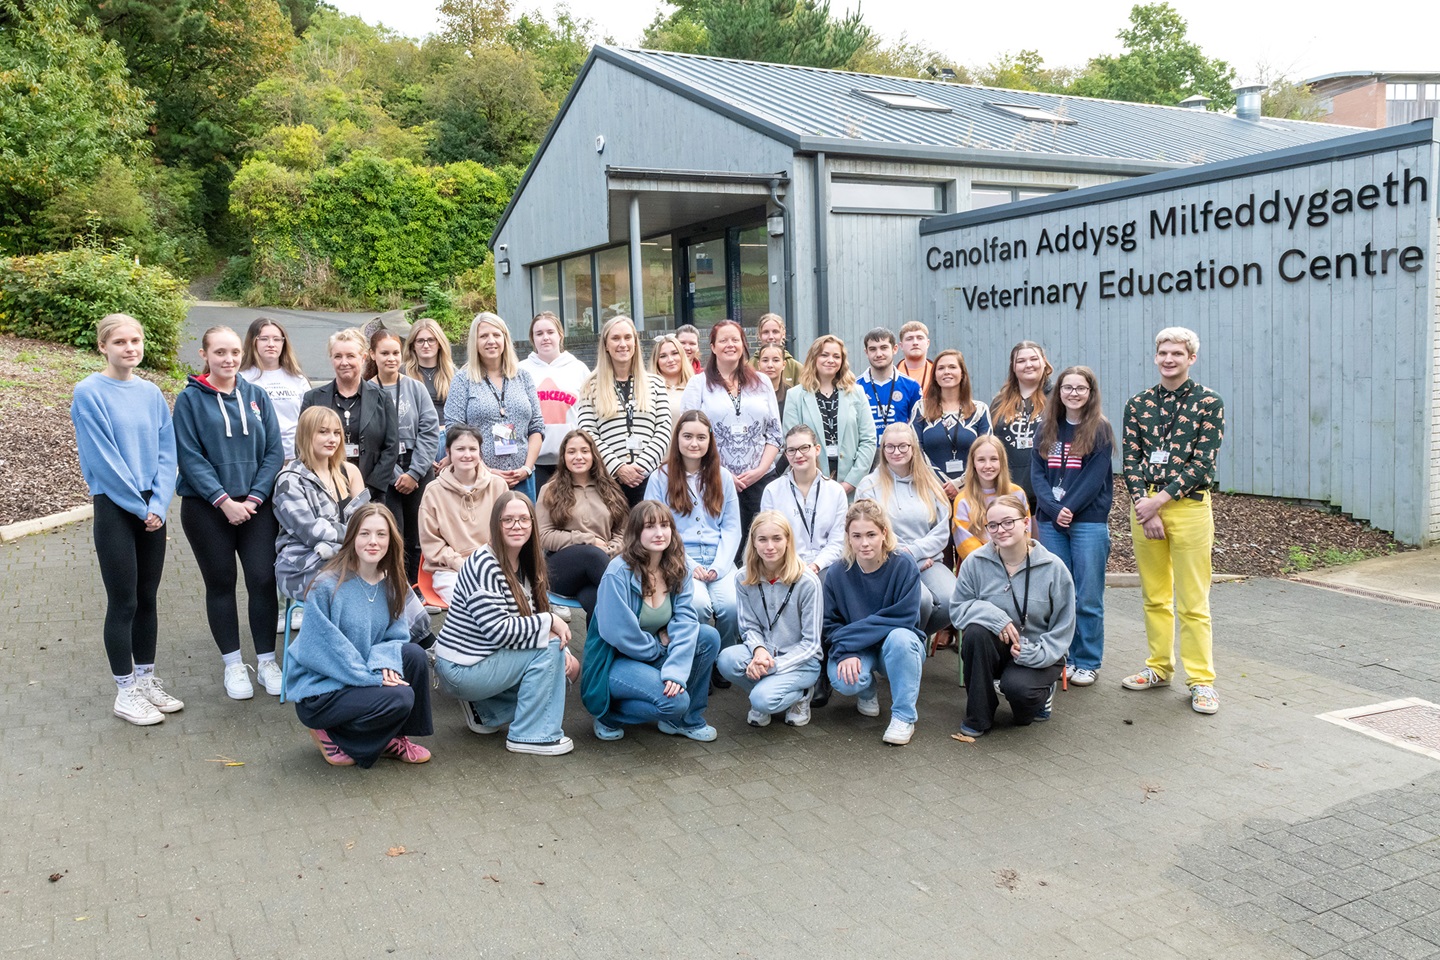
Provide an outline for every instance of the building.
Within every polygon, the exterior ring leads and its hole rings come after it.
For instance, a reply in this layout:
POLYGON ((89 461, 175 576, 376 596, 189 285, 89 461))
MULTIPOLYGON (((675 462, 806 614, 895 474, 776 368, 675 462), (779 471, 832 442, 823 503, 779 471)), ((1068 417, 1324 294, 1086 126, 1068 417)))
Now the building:
POLYGON ((857 345, 864 330, 879 324, 898 325, 927 311, 918 279, 926 272, 916 232, 921 219, 1321 141, 1348 132, 1335 126, 1195 110, 1003 90, 950 83, 600 46, 593 50, 493 234, 499 309, 521 337, 532 314, 553 309, 578 340, 615 313, 632 314, 647 331, 734 317, 751 326, 767 310, 786 316, 797 344, 830 331, 857 345))
POLYGON ((1158 174, 1012 205, 927 219, 918 227, 926 314, 946 343, 963 343, 976 382, 994 384, 1007 368, 1009 345, 1025 337, 1042 342, 1056 368, 1083 363, 1097 372, 1108 417, 1118 425, 1126 398, 1158 380, 1150 347, 1155 331, 1174 324, 1193 328, 1202 340, 1195 376, 1226 400, 1227 434, 1218 470, 1221 489, 1330 503, 1413 544, 1440 541, 1440 256, 1437 252, 1437 195, 1440 185, 1436 120, 1430 119, 1324 142, 1158 174))
POLYGON ((1387 73, 1373 72, 1331 73, 1304 82, 1319 99, 1326 112, 1326 122, 1374 129, 1440 116, 1440 71, 1387 73))

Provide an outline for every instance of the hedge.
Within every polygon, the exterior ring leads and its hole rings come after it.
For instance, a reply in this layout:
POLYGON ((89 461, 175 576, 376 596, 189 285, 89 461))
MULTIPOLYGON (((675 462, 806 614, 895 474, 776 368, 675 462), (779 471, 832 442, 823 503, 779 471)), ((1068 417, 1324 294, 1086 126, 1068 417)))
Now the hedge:
POLYGON ((0 332, 91 349, 96 348, 96 323, 106 313, 129 313, 142 323, 146 337, 145 366, 157 370, 173 369, 189 303, 184 283, 162 268, 139 266, 124 252, 87 247, 66 251, 0 259, 0 332))

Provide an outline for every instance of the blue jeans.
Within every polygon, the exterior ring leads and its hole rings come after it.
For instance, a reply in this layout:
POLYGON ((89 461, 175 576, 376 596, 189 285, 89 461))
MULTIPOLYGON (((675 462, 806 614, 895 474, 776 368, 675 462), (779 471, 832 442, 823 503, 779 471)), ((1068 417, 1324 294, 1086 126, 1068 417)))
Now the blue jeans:
POLYGON ((925 643, 912 629, 894 628, 880 645, 858 653, 831 654, 828 666, 828 676, 835 692, 864 699, 877 697, 875 673, 878 657, 891 688, 893 718, 912 723, 917 721, 916 706, 922 670, 926 657, 925 643), (859 677, 854 685, 843 682, 837 672, 838 663, 853 656, 858 656, 861 666, 859 677))
POLYGON ((821 665, 818 659, 808 661, 782 673, 771 673, 754 682, 744 674, 752 656, 747 647, 738 644, 722 650, 716 664, 718 672, 738 685, 748 693, 751 709, 768 714, 780 713, 787 710, 801 699, 803 695, 818 679, 821 665))
MULTIPOLYGON (((708 583, 692 578, 693 592, 693 605, 699 620, 703 625, 712 618, 721 640, 721 648, 728 648, 739 641, 737 584, 738 570, 733 570, 728 574, 708 583)), ((696 553, 686 552, 693 564, 712 569, 715 562, 715 547, 706 546, 696 553)))
POLYGON ((463 666, 441 658, 436 660, 435 669, 444 689, 458 699, 471 701, 482 723, 488 726, 510 725, 507 738, 518 743, 551 743, 564 736, 562 725, 566 688, 564 648, 553 638, 546 648, 538 649, 499 650, 473 665, 463 666))
POLYGON ((665 697, 660 671, 665 661, 663 656, 651 662, 637 661, 617 652, 609 673, 610 708, 600 722, 610 727, 665 721, 687 730, 706 726, 704 714, 708 703, 710 673, 719 650, 719 636, 714 628, 702 624, 685 689, 673 697, 665 697))
POLYGON ((525 494, 533 504, 536 497, 536 484, 534 475, 532 475, 522 482, 511 487, 510 489, 525 494))
POLYGON ((1042 545, 1060 559, 1071 573, 1076 589, 1076 626, 1069 652, 1069 663, 1077 669, 1097 670, 1101 667, 1104 645, 1104 613, 1103 602, 1106 568, 1111 546, 1108 524, 1102 523, 1072 523, 1068 530, 1056 526, 1053 522, 1041 521, 1039 525, 1039 539, 1042 545))

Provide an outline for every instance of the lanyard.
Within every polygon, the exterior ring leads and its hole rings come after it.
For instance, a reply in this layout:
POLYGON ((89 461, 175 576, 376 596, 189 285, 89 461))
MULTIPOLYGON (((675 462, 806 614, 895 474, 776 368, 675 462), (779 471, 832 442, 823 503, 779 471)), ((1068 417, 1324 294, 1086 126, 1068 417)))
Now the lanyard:
POLYGON ((792 595, 799 580, 790 584, 786 594, 781 604, 773 618, 770 616, 763 583, 757 587, 767 623, 766 632, 767 636, 772 631, 791 600, 792 595))
POLYGON ((743 386, 737 385, 736 393, 732 393, 727 392, 737 418, 741 417, 741 409, 743 386))
POLYGON ((1007 573, 1010 584, 1007 590, 1010 594, 1012 603, 1019 617, 1019 628, 1022 632, 1028 620, 1028 605, 1030 589, 1031 555, 1027 548, 1025 564, 1025 593, 1023 605, 1016 601, 1013 586, 1013 578, 1007 573))
POLYGON ((497 392, 489 376, 487 375, 482 379, 495 400, 498 407, 499 416, 503 417, 507 416, 505 407, 504 398, 508 385, 508 378, 502 377, 502 384, 500 390, 497 392))
POLYGON ((616 382, 615 387, 617 398, 625 407, 627 439, 633 431, 634 413, 634 380, 633 375, 626 383, 626 389, 622 390, 619 382, 616 382))
MULTIPOLYGON (((894 404, 881 404, 880 394, 872 388, 879 386, 871 382, 865 382, 865 391, 883 418, 879 426, 882 431, 890 424, 894 409, 894 404)), ((894 377, 884 385, 888 392, 893 393, 894 377)))
POLYGON ((800 519, 806 531, 808 537, 813 540, 814 534, 814 527, 820 494, 819 487, 824 478, 817 474, 813 484, 815 495, 815 504, 812 508, 808 520, 805 515, 803 502, 797 494, 798 487, 792 475, 790 479, 792 498, 794 502, 800 519))

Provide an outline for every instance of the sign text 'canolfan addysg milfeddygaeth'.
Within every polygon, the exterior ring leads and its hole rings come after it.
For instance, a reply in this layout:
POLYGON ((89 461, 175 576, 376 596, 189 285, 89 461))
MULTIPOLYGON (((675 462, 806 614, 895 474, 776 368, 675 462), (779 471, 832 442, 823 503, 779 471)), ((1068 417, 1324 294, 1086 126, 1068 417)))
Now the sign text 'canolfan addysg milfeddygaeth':
MULTIPOLYGON (((1296 237, 1378 210, 1428 202, 1428 182, 1407 168, 1378 182, 1285 196, 1279 188, 1268 193, 1254 192, 1232 206, 1208 200, 1153 207, 1144 216, 1119 223, 1092 224, 1089 220, 1058 227, 1044 226, 1033 239, 994 237, 949 249, 935 244, 926 251, 925 262, 931 271, 977 269, 982 273, 1007 263, 1051 257, 1099 257, 1104 251, 1134 254, 1145 240, 1217 236, 1230 231, 1270 226, 1296 237)), ((1064 304, 1078 311, 1092 294, 1100 300, 1167 295, 1264 285, 1268 265, 1258 261, 1218 262, 1216 257, 1204 257, 1154 270, 1117 267, 1100 270, 1091 278, 1065 282, 961 283, 957 285, 967 310, 976 311, 1064 304)), ((1284 282, 1327 281, 1342 283, 1404 272, 1421 273, 1428 257, 1422 245, 1381 245, 1372 240, 1341 250, 1314 247, 1301 240, 1274 244, 1273 272, 1284 282)))

